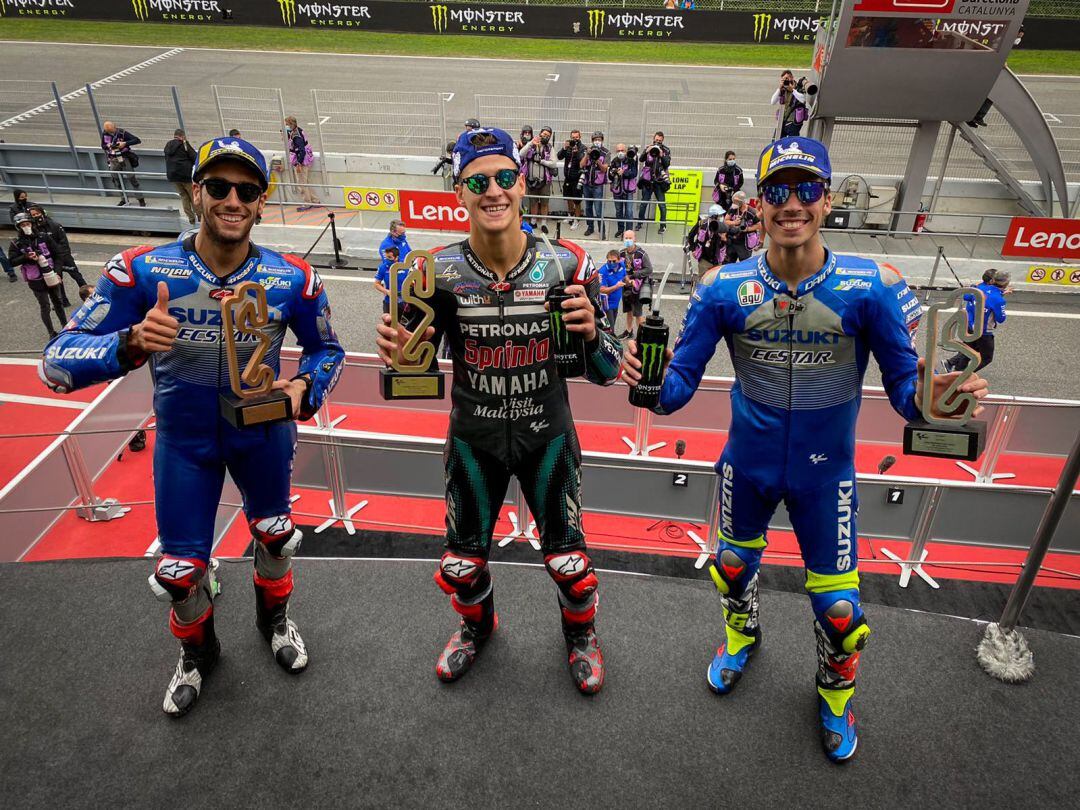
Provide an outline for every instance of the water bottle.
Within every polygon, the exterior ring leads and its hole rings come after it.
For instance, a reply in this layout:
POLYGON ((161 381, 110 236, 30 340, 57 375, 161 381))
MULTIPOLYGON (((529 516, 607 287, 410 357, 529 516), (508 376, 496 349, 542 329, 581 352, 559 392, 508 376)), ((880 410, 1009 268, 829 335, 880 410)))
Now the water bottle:
POLYGON ((638 385, 630 388, 629 401, 632 406, 651 409, 658 404, 663 380, 664 360, 668 344, 669 330, 662 317, 658 313, 654 312, 647 316, 643 324, 639 326, 635 339, 636 345, 635 357, 641 362, 641 378, 638 385))
POLYGON ((549 288, 546 297, 549 312, 550 330, 554 356, 559 375, 564 379, 583 376, 586 369, 584 339, 581 334, 567 331, 563 318, 564 312, 561 307, 563 302, 573 297, 566 293, 564 283, 558 283, 549 288))

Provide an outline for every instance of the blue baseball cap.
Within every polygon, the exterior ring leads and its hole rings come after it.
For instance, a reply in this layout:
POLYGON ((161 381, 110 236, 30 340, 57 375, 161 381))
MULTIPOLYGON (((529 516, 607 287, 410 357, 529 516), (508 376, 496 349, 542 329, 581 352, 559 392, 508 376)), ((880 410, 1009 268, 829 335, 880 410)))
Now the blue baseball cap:
POLYGON ((454 147, 452 154, 454 179, 459 181, 466 166, 475 159, 492 155, 502 155, 511 159, 518 168, 521 164, 518 148, 513 138, 506 131, 496 128, 480 128, 461 133, 454 147))
POLYGON ((827 148, 822 142, 811 138, 801 137, 786 137, 775 141, 765 148, 761 154, 758 166, 757 181, 760 184, 779 171, 792 168, 803 170, 826 180, 831 177, 831 166, 827 148))
POLYGON ((240 138, 222 137, 208 141, 200 146, 192 174, 193 181, 197 181, 200 173, 214 163, 226 159, 238 161, 255 170, 259 177, 263 191, 267 190, 269 183, 269 174, 265 158, 260 150, 249 142, 240 138))

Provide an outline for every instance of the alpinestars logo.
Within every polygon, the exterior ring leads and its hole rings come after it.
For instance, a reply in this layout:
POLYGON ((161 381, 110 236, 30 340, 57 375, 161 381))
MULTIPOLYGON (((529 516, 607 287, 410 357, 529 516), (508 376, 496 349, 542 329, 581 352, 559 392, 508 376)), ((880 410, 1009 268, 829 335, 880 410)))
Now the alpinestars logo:
POLYGON ((296 22, 296 4, 295 0, 277 0, 283 23, 288 26, 293 26, 296 22))
POLYGON ((589 32, 592 37, 597 38, 603 35, 605 23, 605 11, 602 9, 589 9, 588 14, 589 32))
POLYGON ((430 9, 432 16, 432 20, 435 31, 441 33, 446 31, 448 22, 448 7, 445 5, 432 5, 430 9))

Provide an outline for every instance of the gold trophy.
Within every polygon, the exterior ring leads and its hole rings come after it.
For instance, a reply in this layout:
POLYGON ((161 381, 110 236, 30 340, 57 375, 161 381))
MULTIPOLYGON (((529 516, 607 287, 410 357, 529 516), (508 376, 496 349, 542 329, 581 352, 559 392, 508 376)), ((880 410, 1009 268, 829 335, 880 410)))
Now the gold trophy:
POLYGON ((903 450, 904 454, 973 461, 981 454, 985 442, 986 422, 970 419, 979 402, 973 394, 958 392, 958 388, 974 375, 981 359, 979 353, 966 344, 982 337, 985 311, 985 294, 976 288, 962 288, 953 292, 944 302, 934 304, 929 308, 926 319, 927 336, 921 400, 918 404, 923 418, 905 425, 903 450), (968 366, 935 400, 933 380, 939 349, 958 352, 968 358, 968 366), (973 326, 969 331, 965 303, 966 296, 974 298, 974 313, 973 326), (943 310, 956 306, 956 311, 944 315, 943 310))
POLYGON ((391 359, 391 368, 381 370, 381 395, 387 400, 424 399, 443 399, 445 391, 445 373, 439 370, 436 358, 436 348, 431 341, 423 338, 424 333, 434 322, 434 310, 428 300, 435 294, 435 259, 430 251, 412 250, 400 261, 393 264, 389 269, 390 325, 396 331, 402 325, 412 333, 409 339, 391 359), (410 306, 407 322, 403 324, 399 316, 399 300, 410 306), (396 283, 397 273, 406 267, 410 268, 401 286, 400 299, 396 283))
POLYGON ((273 370, 262 362, 271 343, 270 337, 262 330, 270 324, 270 318, 265 289, 257 282, 249 281, 241 284, 221 300, 224 350, 228 364, 231 393, 221 393, 219 397, 220 412, 234 427, 241 428, 289 420, 293 418, 291 397, 281 389, 271 389, 276 377, 273 370), (252 337, 257 344, 241 373, 237 337, 252 337))

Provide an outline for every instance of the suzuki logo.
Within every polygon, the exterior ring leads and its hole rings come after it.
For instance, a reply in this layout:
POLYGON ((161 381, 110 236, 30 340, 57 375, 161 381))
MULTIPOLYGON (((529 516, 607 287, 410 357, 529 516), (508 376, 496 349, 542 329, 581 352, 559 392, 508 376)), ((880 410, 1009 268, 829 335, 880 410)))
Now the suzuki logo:
POLYGON ((588 9, 589 31, 591 36, 596 37, 602 36, 604 32, 605 22, 605 11, 602 9, 588 9))
POLYGON ((766 13, 756 13, 754 16, 754 40, 758 42, 765 40, 768 36, 770 26, 773 18, 772 14, 766 13))
POLYGON ((433 27, 436 32, 446 32, 448 21, 448 7, 445 5, 432 5, 430 8, 432 16, 433 27))
POLYGON ((296 5, 295 0, 277 0, 283 23, 288 26, 293 26, 296 22, 296 5))

